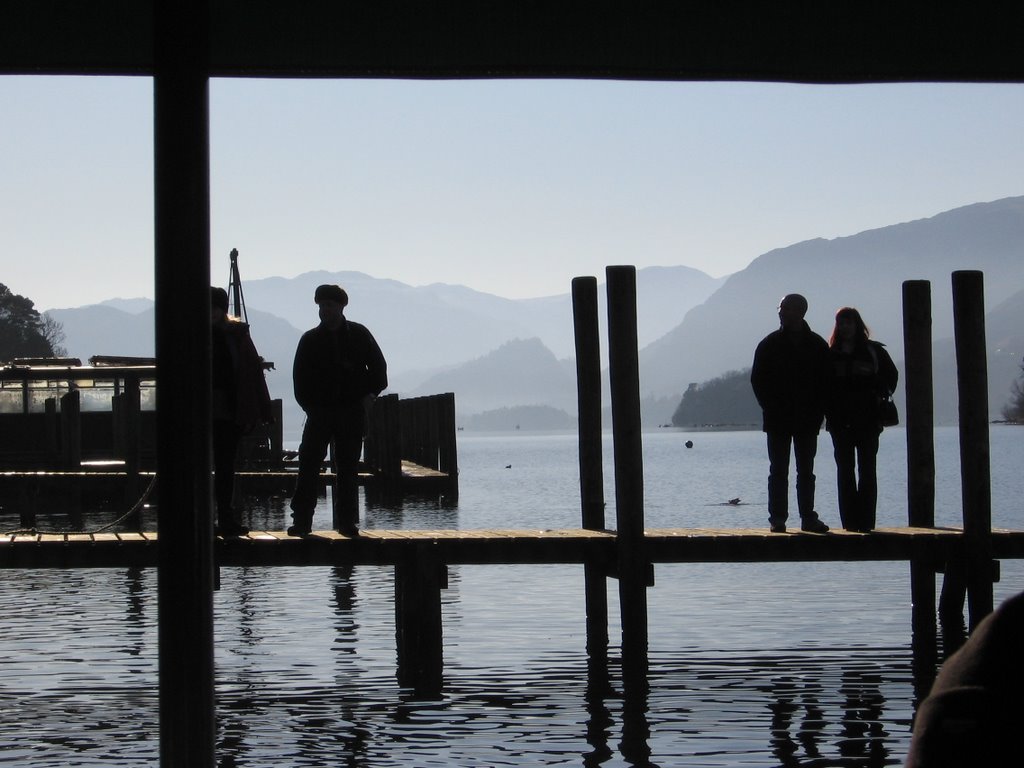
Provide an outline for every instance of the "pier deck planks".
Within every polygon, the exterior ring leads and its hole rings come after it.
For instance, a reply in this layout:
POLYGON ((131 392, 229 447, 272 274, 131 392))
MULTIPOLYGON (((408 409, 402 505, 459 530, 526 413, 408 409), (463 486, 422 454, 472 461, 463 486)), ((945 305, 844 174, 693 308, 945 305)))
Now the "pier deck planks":
MULTIPOLYGON (((219 566, 326 566, 343 564, 390 565, 424 553, 445 564, 615 563, 617 540, 615 532, 577 529, 536 530, 367 530, 354 539, 332 531, 318 531, 303 539, 287 536, 283 531, 254 531, 242 538, 215 539, 214 554, 219 566)), ((645 558, 654 563, 864 561, 932 560, 938 565, 965 552, 965 537, 959 528, 883 528, 869 534, 835 531, 824 534, 796 532, 774 535, 763 529, 647 529, 643 542, 645 558)), ((0 568, 156 567, 158 560, 158 535, 153 532, 123 532, 115 533, 19 534, 0 537, 0 568)), ((1024 559, 1024 531, 994 530, 991 537, 993 558, 1024 559)))

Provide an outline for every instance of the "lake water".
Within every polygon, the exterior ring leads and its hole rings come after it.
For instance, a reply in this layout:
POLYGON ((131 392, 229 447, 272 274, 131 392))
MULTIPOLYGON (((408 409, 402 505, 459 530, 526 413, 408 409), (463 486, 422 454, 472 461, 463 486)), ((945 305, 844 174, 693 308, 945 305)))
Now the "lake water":
MULTIPOLYGON (((617 589, 609 582, 611 669, 607 679, 588 678, 580 566, 465 566, 452 568, 443 599, 445 675, 441 697, 421 701, 395 683, 393 571, 382 567, 225 569, 215 600, 218 757, 220 766, 598 766, 883 766, 903 763, 915 704, 921 693, 911 654, 909 569, 906 563, 660 565, 648 597, 650 616, 649 692, 638 700, 625 696, 618 668, 617 589)), ((5 571, 0 586, 0 763, 31 766, 153 766, 158 764, 156 571, 150 570, 5 571)), ((578 528, 580 517, 575 434, 459 434, 460 496, 457 505, 412 498, 397 506, 364 508, 365 528, 578 528)), ((662 429, 643 437, 647 527, 767 526, 765 438, 758 432, 686 433, 662 429)), ((994 526, 1024 529, 1024 429, 991 427, 994 526)), ((906 524, 904 431, 886 431, 880 450, 879 525, 906 524)), ((960 486, 956 429, 937 429, 937 523, 959 525, 960 486)), ((826 523, 838 525, 830 441, 824 433, 818 445, 818 510, 826 523)), ((286 498, 254 499, 246 516, 254 527, 284 528, 286 498)), ((1024 562, 1004 562, 996 603, 1024 588, 1024 562)), ((614 525, 611 440, 606 439, 608 525, 614 525)), ((327 503, 319 507, 314 527, 330 527, 327 503)))

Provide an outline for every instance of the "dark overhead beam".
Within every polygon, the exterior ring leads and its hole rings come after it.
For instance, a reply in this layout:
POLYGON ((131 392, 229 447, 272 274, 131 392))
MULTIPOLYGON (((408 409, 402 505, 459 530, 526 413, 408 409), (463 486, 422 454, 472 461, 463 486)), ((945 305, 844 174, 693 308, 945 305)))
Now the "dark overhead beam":
MULTIPOLYGON (((1024 81, 1024 57, 1018 31, 1024 27, 1022 4, 885 2, 821 0, 353 0, 212 0, 210 62, 213 76, 478 78, 483 77, 560 77, 819 82, 958 81, 1024 81)), ((153 0, 6 0, 0 10, 0 74, 153 74, 153 0)))

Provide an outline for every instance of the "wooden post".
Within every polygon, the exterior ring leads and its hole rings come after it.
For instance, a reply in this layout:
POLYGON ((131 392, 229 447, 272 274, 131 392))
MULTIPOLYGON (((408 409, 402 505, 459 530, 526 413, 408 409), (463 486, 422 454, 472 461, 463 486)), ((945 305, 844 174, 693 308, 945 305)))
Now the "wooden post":
POLYGON ((72 390, 61 397, 61 443, 62 463, 65 469, 76 470, 80 468, 82 455, 81 450, 81 415, 80 394, 79 390, 72 390))
POLYGON ((400 685, 413 688, 418 696, 435 696, 440 694, 443 677, 443 633, 441 607, 441 590, 447 587, 447 568, 430 549, 429 545, 422 545, 395 566, 395 596, 396 642, 398 661, 397 677, 400 685))
MULTIPOLYGON (((131 377, 125 380, 125 390, 122 396, 124 404, 122 412, 123 444, 126 477, 125 502, 130 508, 136 504, 142 491, 142 485, 139 478, 141 446, 141 401, 140 382, 137 377, 131 377)), ((142 531, 142 518, 140 509, 128 522, 138 530, 142 531)))
POLYGON ((270 466, 275 469, 280 469, 284 466, 283 423, 283 404, 282 399, 278 398, 271 401, 271 410, 273 421, 269 428, 270 450, 270 466))
MULTIPOLYGON (((913 527, 934 527, 935 472, 931 294, 929 281, 915 280, 903 282, 903 301, 905 418, 907 450, 908 492, 908 524, 913 527)), ((935 587, 935 564, 919 559, 910 560, 913 621, 914 634, 935 635, 936 592, 935 587)))
POLYGON ((644 549, 644 499, 636 304, 636 271, 634 266, 611 266, 606 268, 611 398, 613 431, 619 589, 622 630, 622 658, 624 677, 637 681, 646 679, 647 663, 647 588, 649 568, 644 549))
POLYGON ((46 467, 55 467, 59 466, 60 457, 59 448, 60 441, 59 437, 60 423, 57 407, 57 399, 49 396, 44 402, 44 445, 47 458, 46 467))
POLYGON ((447 475, 448 481, 446 495, 453 499, 458 497, 459 490, 458 479, 457 434, 455 399, 455 393, 445 393, 436 396, 439 404, 440 437, 439 450, 439 469, 447 475))
POLYGON ((213 663, 213 572, 210 419, 211 350, 209 320, 210 253, 208 107, 209 0, 158 1, 155 5, 154 33, 155 255, 156 356, 159 373, 157 419, 158 526, 160 539, 158 579, 159 616, 158 633, 160 724, 160 763, 163 768, 214 768, 215 742, 213 663))
MULTIPOLYGON (((605 530, 601 402, 601 371, 597 280, 593 277, 576 277, 572 282, 577 381, 579 450, 582 528, 592 530, 605 530)), ((608 631, 608 613, 605 564, 589 561, 584 565, 587 644, 588 660, 607 668, 608 631)))
POLYGON ((967 585, 969 616, 969 626, 971 630, 993 610, 993 584, 995 573, 991 542, 991 505, 987 363, 983 274, 979 271, 955 271, 952 276, 954 327, 958 381, 960 448, 964 529, 967 546, 967 585))

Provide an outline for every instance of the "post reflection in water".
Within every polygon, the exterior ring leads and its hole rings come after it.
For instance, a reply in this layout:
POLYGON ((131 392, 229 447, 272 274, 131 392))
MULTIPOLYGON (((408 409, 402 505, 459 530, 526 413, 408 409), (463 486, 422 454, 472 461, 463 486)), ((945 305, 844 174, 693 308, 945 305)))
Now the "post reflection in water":
MULTIPOLYGON (((453 765, 473 764, 468 755, 503 754, 512 762, 562 757, 574 751, 586 767, 615 762, 646 768, 675 763, 688 754, 690 764, 728 765, 741 750, 731 740, 744 725, 756 724, 762 706, 764 761, 756 760, 756 738, 745 732, 739 741, 753 742, 751 764, 798 766, 841 764, 869 768, 898 764, 883 685, 899 677, 913 678, 913 704, 928 690, 936 668, 935 643, 915 644, 914 664, 902 648, 871 664, 862 652, 770 658, 759 654, 713 662, 714 650, 629 659, 624 666, 618 647, 600 646, 560 650, 557 662, 533 670, 508 666, 524 662, 518 637, 509 637, 508 658, 497 652, 498 669, 487 669, 488 660, 469 658, 460 647, 446 648, 445 675, 431 690, 404 688, 398 682, 394 642, 378 648, 384 629, 376 626, 371 637, 361 637, 364 610, 393 618, 394 576, 390 568, 349 566, 332 567, 319 592, 310 590, 303 569, 280 569, 282 581, 302 579, 289 599, 305 604, 321 603, 333 620, 333 638, 309 658, 291 659, 292 667, 316 669, 329 658, 334 670, 330 680, 273 693, 273 680, 259 679, 260 624, 267 607, 258 599, 267 574, 247 570, 231 579, 232 603, 220 605, 219 612, 234 612, 234 620, 222 618, 221 627, 231 626, 234 638, 218 637, 221 652, 233 645, 249 658, 234 677, 219 679, 217 688, 264 690, 263 696, 230 695, 218 704, 221 766, 240 765, 260 754, 247 731, 246 720, 276 712, 290 746, 272 750, 302 766, 327 758, 352 765, 397 765, 399 752, 409 766, 444 759, 453 765), (574 694, 579 696, 583 716, 575 721, 567 717, 574 694), (380 664, 387 665, 393 693, 381 686, 380 664), (580 688, 574 667, 585 662, 585 686, 580 688), (387 733, 400 751, 382 749, 387 733), (579 746, 570 748, 574 721, 579 746), (360 585, 373 593, 360 600, 360 585)), ((416 498, 401 504, 367 500, 363 524, 368 528, 458 528, 458 505, 416 498)), ((454 566, 443 600, 445 630, 501 632, 488 627, 462 626, 475 620, 461 609, 460 583, 473 583, 478 571, 454 566)), ((287 513, 284 500, 270 500, 254 511, 251 527, 279 528, 287 513)), ((583 602, 582 572, 567 566, 577 583, 558 586, 579 593, 567 599, 583 602)), ((579 625, 575 639, 582 644, 586 631, 579 625)), ((307 629, 301 621, 294 621, 293 632, 307 629)))

